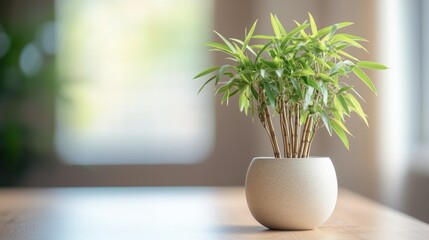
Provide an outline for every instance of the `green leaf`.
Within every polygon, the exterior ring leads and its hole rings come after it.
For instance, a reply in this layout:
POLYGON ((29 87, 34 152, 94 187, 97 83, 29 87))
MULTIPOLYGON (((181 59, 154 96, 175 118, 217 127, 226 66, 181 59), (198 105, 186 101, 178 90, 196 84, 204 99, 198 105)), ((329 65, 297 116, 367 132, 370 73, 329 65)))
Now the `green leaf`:
POLYGON ((348 75, 351 70, 352 67, 354 67, 354 63, 348 60, 344 60, 344 61, 336 63, 333 67, 330 72, 330 76, 333 76, 337 74, 344 75, 348 75))
POLYGON ((347 66, 355 66, 355 65, 352 61, 348 60, 344 60, 343 63, 347 66))
POLYGON ((276 37, 269 35, 255 35, 251 38, 258 39, 266 39, 271 40, 276 37))
POLYGON ((305 69, 303 70, 299 70, 291 74, 291 76, 297 76, 295 77, 304 76, 311 76, 316 74, 310 69, 305 69))
POLYGON ((244 44, 244 42, 242 40, 234 38, 230 38, 230 40, 231 40, 238 43, 243 46, 244 44))
POLYGON ((251 85, 251 92, 253 96, 256 100, 259 100, 259 95, 256 89, 251 85))
POLYGON ((228 91, 230 92, 232 90, 235 85, 236 84, 223 84, 222 86, 218 88, 215 92, 215 95, 217 95, 221 93, 224 93, 228 91))
POLYGON ((309 27, 309 24, 304 24, 297 27, 288 33, 282 40, 281 44, 281 48, 284 48, 289 40, 293 37, 299 32, 304 30, 309 27))
POLYGON ((349 54, 348 53, 341 50, 338 50, 337 53, 342 55, 353 60, 358 61, 359 61, 357 58, 349 54))
POLYGON ((266 70, 265 69, 261 69, 260 71, 260 75, 262 78, 266 78, 266 70))
POLYGON ((339 25, 338 24, 334 24, 329 32, 328 38, 331 38, 335 34, 337 30, 339 25))
POLYGON ((248 44, 251 39, 257 24, 258 20, 256 20, 252 26, 250 30, 245 39, 242 49, 242 51, 244 51, 248 45, 248 44))
POLYGON ((314 35, 315 37, 318 33, 317 27, 313 17, 311 14, 311 13, 308 12, 310 23, 313 37, 314 35))
POLYGON ((250 83, 249 79, 247 79, 246 74, 254 74, 255 72, 255 70, 251 69, 246 69, 244 70, 239 72, 231 78, 228 82, 228 84, 235 80, 236 79, 242 80, 243 81, 247 83, 250 83))
POLYGON ((232 53, 236 53, 236 50, 232 44, 224 37, 219 33, 215 31, 213 32, 218 35, 225 43, 228 47, 232 53))
POLYGON ((307 109, 313 97, 314 88, 312 87, 307 87, 307 90, 304 98, 304 102, 303 109, 307 109))
POLYGON ((332 135, 332 128, 330 123, 329 118, 325 111, 321 110, 322 111, 318 111, 319 114, 324 124, 324 125, 328 132, 331 137, 332 135))
POLYGON ((263 84, 265 92, 266 92, 267 97, 269 105, 271 105, 274 109, 276 102, 276 96, 275 98, 274 93, 273 91, 268 83, 264 82, 263 84))
POLYGON ((216 78, 216 76, 214 76, 212 77, 205 82, 199 90, 197 94, 199 94, 207 84, 216 78))
POLYGON ((313 81, 315 80, 309 77, 306 82, 308 86, 310 86, 318 90, 320 90, 320 88, 316 81, 313 81))
POLYGON ((230 89, 226 90, 223 96, 221 101, 221 105, 225 104, 224 103, 225 101, 227 106, 229 103, 230 91, 228 90, 230 89))
POLYGON ((328 97, 329 95, 327 87, 326 88, 325 84, 322 83, 320 86, 320 90, 322 94, 322 97, 324 98, 322 98, 324 105, 327 105, 328 101, 328 97))
POLYGON ((303 93, 302 92, 299 84, 295 78, 290 78, 290 79, 295 90, 298 95, 298 96, 301 100, 303 96, 303 93))
POLYGON ((340 42, 338 42, 333 45, 337 51, 342 50, 346 48, 352 46, 348 43, 340 42))
POLYGON ((260 61, 271 68, 275 68, 277 67, 275 63, 264 59, 262 58, 261 57, 260 61))
POLYGON ((323 60, 321 58, 315 57, 315 60, 319 63, 325 67, 329 69, 330 69, 332 68, 328 65, 330 64, 328 64, 323 60))
POLYGON ((264 45, 259 44, 256 44, 252 45, 248 45, 253 49, 261 49, 264 45))
POLYGON ((328 75, 323 73, 319 73, 319 77, 326 81, 332 82, 335 83, 334 79, 328 75))
POLYGON ((354 89, 350 89, 355 93, 355 95, 359 97, 359 99, 360 99, 365 103, 366 103, 365 99, 354 89))
MULTIPOLYGON (((257 55, 252 48, 248 45, 246 45, 246 48, 242 47, 242 49, 240 49, 236 47, 237 51, 238 52, 239 52, 239 55, 243 55, 241 54, 240 53, 243 53, 245 50, 246 49, 250 51, 252 54, 256 56, 257 55)), ((242 41, 238 39, 232 38, 230 38, 231 40, 236 42, 242 45, 242 46, 245 46, 245 43, 242 41)))
POLYGON ((279 38, 283 37, 282 36, 282 35, 276 20, 273 14, 270 14, 271 24, 276 37, 279 38))
POLYGON ((248 93, 247 89, 249 88, 245 88, 240 95, 239 102, 240 111, 242 112, 244 110, 246 115, 247 115, 249 106, 249 100, 247 96, 247 91, 248 93))
POLYGON ((193 79, 196 79, 206 75, 215 71, 219 69, 221 67, 219 66, 214 66, 216 67, 211 67, 207 69, 206 69, 195 76, 193 79))
POLYGON ((338 136, 341 140, 347 149, 349 149, 349 142, 345 132, 344 131, 341 127, 341 126, 338 125, 336 121, 332 120, 330 123, 334 131, 338 136))
POLYGON ((383 70, 388 69, 388 67, 382 64, 376 63, 377 62, 365 61, 360 61, 356 63, 356 67, 357 66, 361 68, 371 69, 376 70, 383 70))
POLYGON ((209 47, 213 47, 212 48, 220 50, 229 54, 233 54, 232 53, 230 49, 227 45, 221 43, 215 42, 208 42, 203 45, 205 45, 209 47))
POLYGON ((231 84, 224 84, 224 85, 220 87, 216 90, 215 95, 217 95, 217 94, 225 92, 230 90, 231 86, 231 84))
POLYGON ((341 41, 351 44, 351 45, 364 50, 367 52, 368 52, 363 46, 356 41, 344 35, 340 35, 338 34, 333 37, 335 43, 335 41, 341 41))
POLYGON ((337 119, 343 119, 343 113, 339 110, 337 111, 332 111, 332 115, 337 119))
POLYGON ((335 35, 337 36, 345 37, 356 41, 363 41, 368 42, 368 40, 364 38, 354 35, 342 33, 338 34, 335 35))
POLYGON ((253 50, 251 46, 247 45, 246 47, 248 51, 249 50, 255 57, 257 55, 255 51, 253 50))
POLYGON ((320 37, 326 34, 330 33, 334 34, 337 29, 340 29, 348 26, 354 24, 351 22, 340 22, 342 23, 333 24, 335 25, 328 26, 324 28, 319 30, 317 35, 314 37, 320 37))
POLYGON ((240 61, 238 59, 234 57, 235 58, 229 57, 224 58, 232 61, 236 62, 240 61))
MULTIPOLYGON (((309 40, 309 36, 307 34, 304 30, 304 29, 300 31, 301 36, 305 39, 309 40)), ((298 22, 296 21, 294 21, 298 27, 302 25, 298 22)))
POLYGON ((339 104, 340 103, 342 108, 347 115, 351 114, 350 113, 350 110, 348 104, 344 98, 340 93, 338 96, 337 94, 337 99, 339 100, 339 104))
POLYGON ((334 118, 331 118, 331 120, 335 122, 339 126, 348 134, 352 136, 353 136, 342 122, 342 121, 339 120, 334 118))
POLYGON ((287 34, 287 33, 285 29, 276 15, 274 15, 275 21, 276 19, 277 25, 279 30, 283 37, 284 36, 287 34))
POLYGON ((352 68, 352 71, 368 86, 376 95, 377 93, 377 91, 374 85, 369 77, 357 66, 356 66, 352 68))
POLYGON ((232 67, 231 65, 227 64, 222 66, 221 66, 218 72, 216 79, 216 84, 217 84, 224 74, 227 69, 232 67))
POLYGON ((234 45, 234 46, 236 50, 236 53, 239 57, 241 61, 241 62, 245 62, 245 58, 246 60, 247 58, 244 54, 244 53, 238 45, 234 42, 231 43, 234 45))
POLYGON ((310 111, 308 110, 304 110, 300 115, 300 121, 299 121, 301 125, 304 124, 304 123, 309 115, 310 113, 310 111))
POLYGON ((339 71, 340 73, 340 69, 342 69, 344 65, 344 63, 343 62, 339 62, 335 64, 331 69, 329 73, 330 76, 332 76, 338 73, 339 71))
POLYGON ((351 94, 347 94, 346 96, 346 100, 349 100, 352 105, 353 105, 353 109, 358 115, 366 124, 368 126, 369 126, 367 118, 367 116, 364 112, 358 100, 351 94))
POLYGON ((344 86, 346 87, 342 87, 338 92, 338 94, 349 91, 350 90, 355 86, 344 86))
POLYGON ((239 92, 239 89, 235 89, 233 92, 229 93, 229 98, 233 96, 239 92))
POLYGON ((263 46, 259 51, 255 59, 255 62, 257 62, 262 53, 265 52, 266 48, 268 48, 273 42, 272 40, 270 41, 263 46))
POLYGON ((344 117, 344 111, 342 106, 337 96, 334 96, 334 106, 336 111, 334 111, 334 115, 340 119, 343 119, 344 117))

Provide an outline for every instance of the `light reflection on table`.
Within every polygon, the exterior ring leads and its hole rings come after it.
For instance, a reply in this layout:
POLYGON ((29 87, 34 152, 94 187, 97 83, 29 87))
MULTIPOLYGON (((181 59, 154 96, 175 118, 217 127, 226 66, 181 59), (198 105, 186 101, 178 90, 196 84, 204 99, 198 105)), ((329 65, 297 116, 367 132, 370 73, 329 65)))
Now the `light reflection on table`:
POLYGON ((360 197, 346 190, 341 190, 337 206, 332 217, 323 225, 313 231, 269 231, 254 220, 247 209, 243 188, 166 187, 159 188, 151 187, 141 188, 74 188, 52 189, 0 189, 0 240, 25 239, 61 240, 88 239, 184 239, 188 240, 223 239, 387 239, 429 239, 429 226, 407 216, 360 197))

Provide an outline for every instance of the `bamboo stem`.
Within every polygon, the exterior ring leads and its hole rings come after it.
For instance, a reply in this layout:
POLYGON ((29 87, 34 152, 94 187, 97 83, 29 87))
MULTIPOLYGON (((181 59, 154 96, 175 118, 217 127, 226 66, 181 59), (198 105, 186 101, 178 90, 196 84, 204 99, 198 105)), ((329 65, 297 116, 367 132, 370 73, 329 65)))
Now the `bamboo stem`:
POLYGON ((283 115, 280 111, 280 124, 282 136, 283 142, 283 146, 284 156, 287 157, 288 153, 287 146, 285 142, 286 140, 285 135, 286 137, 285 128, 285 127, 283 123, 284 122, 283 117, 283 115))
POLYGON ((272 139, 272 145, 275 159, 276 158, 281 158, 280 150, 278 144, 278 143, 274 129, 269 110, 267 106, 266 105, 264 110, 265 114, 265 118, 268 126, 268 129, 267 130, 272 139))
POLYGON ((299 141, 299 137, 300 131, 299 132, 300 126, 300 122, 299 124, 300 116, 299 107, 297 104, 296 108, 295 117, 295 124, 294 133, 295 131, 294 138, 294 150, 293 157, 298 157, 299 144, 298 139, 299 141))
POLYGON ((295 148, 295 134, 293 122, 293 117, 292 110, 289 109, 288 112, 289 113, 288 116, 289 124, 290 128, 291 144, 290 143, 291 147, 290 152, 291 153, 291 157, 293 157, 293 151, 295 148))
POLYGON ((281 158, 281 155, 277 140, 270 113, 267 105, 266 104, 266 97, 263 89, 259 88, 258 90, 259 94, 259 106, 262 111, 260 115, 259 115, 265 129, 270 139, 272 148, 273 148, 274 157, 277 158, 281 158))
POLYGON ((311 132, 311 136, 309 140, 308 148, 306 150, 305 156, 308 157, 310 153, 312 143, 314 139, 314 137, 320 121, 320 119, 317 119, 314 123, 311 129, 312 129, 311 132))
POLYGON ((264 130, 265 129, 270 141, 271 145, 273 148, 273 152, 275 151, 273 145, 274 147, 274 144, 273 139, 267 126, 267 124, 262 125, 264 126, 264 130))
POLYGON ((260 120, 264 128, 265 129, 270 141, 271 145, 273 148, 273 152, 275 152, 275 150, 273 146, 274 146, 274 142, 271 134, 269 129, 267 125, 266 115, 265 114, 265 110, 264 110, 262 115, 261 113, 259 116, 260 120))
POLYGON ((310 140, 312 132, 313 122, 313 116, 309 115, 307 118, 308 122, 308 125, 306 130, 304 139, 303 140, 303 145, 304 145, 302 149, 301 156, 302 157, 307 157, 309 149, 310 140))
POLYGON ((286 108, 285 104, 283 107, 285 122, 287 135, 288 141, 288 149, 289 153, 288 157, 292 157, 292 153, 291 136, 291 127, 289 123, 288 124, 289 113, 288 115, 289 111, 286 108))
POLYGON ((285 157, 290 158, 291 156, 290 142, 289 135, 290 135, 288 122, 287 113, 285 107, 284 101, 281 102, 280 121, 281 127, 282 129, 283 137, 284 153, 285 157))
POLYGON ((301 134, 301 141, 300 146, 299 153, 298 157, 305 157, 305 150, 307 146, 309 141, 312 121, 312 116, 310 115, 309 114, 306 118, 305 122, 304 127, 301 134))

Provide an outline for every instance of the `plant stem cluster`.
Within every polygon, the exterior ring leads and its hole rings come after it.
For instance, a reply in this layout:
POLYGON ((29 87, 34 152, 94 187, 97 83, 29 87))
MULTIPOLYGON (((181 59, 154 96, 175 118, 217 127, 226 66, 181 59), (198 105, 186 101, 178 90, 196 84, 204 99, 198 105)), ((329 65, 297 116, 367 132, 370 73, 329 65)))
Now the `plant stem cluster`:
POLYGON ((348 78, 349 74, 353 73, 376 94, 376 88, 362 68, 380 70, 388 68, 380 63, 361 61, 345 51, 350 47, 356 47, 367 51, 360 43, 368 41, 358 36, 336 32, 340 29, 349 26, 352 22, 342 22, 318 29, 313 17, 309 13, 309 22, 300 23, 296 22, 297 27, 287 32, 276 15, 271 15, 271 24, 275 35, 254 35, 257 20, 242 40, 233 38, 228 39, 216 32, 222 42, 211 42, 206 44, 213 51, 217 51, 227 54, 227 59, 233 63, 211 67, 198 74, 195 78, 212 75, 203 85, 200 91, 209 83, 214 82, 216 89, 216 94, 222 94, 222 103, 228 104, 230 97, 238 96, 240 111, 244 111, 246 115, 250 112, 252 116, 257 116, 265 129, 270 140, 275 158, 282 158, 281 147, 283 150, 283 156, 287 158, 304 158, 309 156, 311 147, 316 131, 324 125, 331 136, 334 131, 349 149, 347 134, 351 135, 345 125, 345 117, 354 112, 368 124, 366 116, 357 98, 361 98, 348 78), (273 122, 274 117, 279 118, 279 127, 281 131, 282 146, 280 146, 273 122), (253 40, 262 41, 263 44, 249 44, 253 40))

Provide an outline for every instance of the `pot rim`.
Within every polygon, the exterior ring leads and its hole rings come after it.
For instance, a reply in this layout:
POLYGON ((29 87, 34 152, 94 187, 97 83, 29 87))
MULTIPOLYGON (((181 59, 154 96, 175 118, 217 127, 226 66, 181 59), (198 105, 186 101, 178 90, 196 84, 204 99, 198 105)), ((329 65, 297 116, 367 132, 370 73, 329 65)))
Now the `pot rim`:
POLYGON ((293 160, 297 159, 301 160, 316 159, 330 159, 330 157, 322 156, 310 156, 306 158, 283 158, 267 157, 255 157, 251 160, 293 160))

